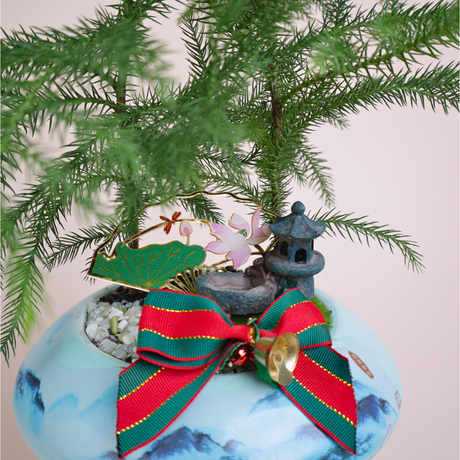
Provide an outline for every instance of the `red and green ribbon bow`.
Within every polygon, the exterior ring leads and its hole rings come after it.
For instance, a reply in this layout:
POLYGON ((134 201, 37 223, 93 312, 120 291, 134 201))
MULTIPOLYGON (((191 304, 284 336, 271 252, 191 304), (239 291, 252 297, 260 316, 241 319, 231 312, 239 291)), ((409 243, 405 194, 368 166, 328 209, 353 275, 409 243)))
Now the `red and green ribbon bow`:
MULTIPOLYGON (((210 379, 239 346, 251 344, 251 326, 234 324, 213 300, 199 295, 163 290, 153 290, 148 294, 140 321, 137 352, 141 358, 120 373, 117 430, 120 457, 124 457, 133 451, 157 438, 187 407, 210 379)), ((277 337, 287 332, 295 333, 300 343, 300 351, 292 382, 286 386, 280 385, 281 389, 308 418, 350 452, 355 453, 357 419, 355 398, 347 359, 332 349, 330 335, 324 318, 317 308, 298 289, 291 289, 273 302, 256 324, 260 337, 277 337)))

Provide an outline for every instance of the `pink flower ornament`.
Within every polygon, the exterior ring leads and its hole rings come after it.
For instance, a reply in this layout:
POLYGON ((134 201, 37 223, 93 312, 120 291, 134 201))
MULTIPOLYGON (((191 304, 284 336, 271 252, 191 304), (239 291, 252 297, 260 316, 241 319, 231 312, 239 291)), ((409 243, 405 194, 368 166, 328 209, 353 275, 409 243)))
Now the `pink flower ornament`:
POLYGON ((191 236, 189 235, 193 232, 193 228, 191 226, 190 222, 187 220, 183 220, 180 225, 179 231, 180 231, 181 236, 191 236))
POLYGON ((266 240, 271 234, 268 224, 259 228, 261 206, 252 214, 251 225, 241 216, 233 214, 229 222, 229 226, 240 231, 235 233, 223 224, 210 224, 212 230, 211 234, 216 237, 219 241, 209 243, 204 249, 215 254, 226 254, 226 258, 233 261, 233 267, 236 269, 243 265, 249 258, 251 254, 251 250, 249 246, 259 244, 266 240), (251 235, 247 239, 241 231, 244 231, 246 235, 251 235))
POLYGON ((181 236, 183 236, 187 237, 187 245, 189 245, 190 240, 190 236, 193 231, 193 229, 189 221, 187 220, 183 220, 180 225, 179 231, 181 236))

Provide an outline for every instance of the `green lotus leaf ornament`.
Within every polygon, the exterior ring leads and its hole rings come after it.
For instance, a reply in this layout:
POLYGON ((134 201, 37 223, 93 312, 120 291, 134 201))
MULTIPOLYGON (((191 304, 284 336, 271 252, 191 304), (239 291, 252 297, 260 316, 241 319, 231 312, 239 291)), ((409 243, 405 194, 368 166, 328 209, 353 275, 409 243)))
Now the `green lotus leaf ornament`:
POLYGON ((160 288, 167 284, 178 273, 201 265, 206 257, 206 253, 202 247, 197 245, 189 246, 176 241, 163 245, 150 245, 143 248, 132 249, 122 242, 118 243, 110 256, 105 253, 97 253, 93 259, 88 275, 147 291, 160 288))

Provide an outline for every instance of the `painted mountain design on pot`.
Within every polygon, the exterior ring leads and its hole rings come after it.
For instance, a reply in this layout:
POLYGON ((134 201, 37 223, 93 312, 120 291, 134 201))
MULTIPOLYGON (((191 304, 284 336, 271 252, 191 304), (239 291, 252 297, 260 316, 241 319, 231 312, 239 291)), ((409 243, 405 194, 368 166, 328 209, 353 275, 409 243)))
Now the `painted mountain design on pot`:
POLYGON ((184 426, 165 437, 154 443, 151 450, 143 455, 139 460, 159 460, 171 458, 177 455, 182 459, 204 458, 202 454, 208 454, 209 460, 216 460, 220 459, 231 460, 235 459, 232 455, 228 456, 240 448, 241 444, 237 441, 231 440, 227 442, 225 446, 222 446, 218 443, 212 440, 211 435, 197 431, 193 431, 184 426))
POLYGON ((39 411, 43 413, 44 411, 44 406, 41 394, 39 392, 41 382, 30 370, 24 371, 20 370, 17 377, 15 387, 15 397, 20 397, 24 396, 25 387, 28 387, 33 396, 32 401, 33 406, 39 411))
POLYGON ((357 448, 357 452, 356 456, 350 453, 340 446, 336 446, 324 455, 314 460, 345 460, 351 458, 358 460, 368 458, 369 453, 374 452, 376 448, 382 445, 382 439, 386 432, 394 426, 397 418, 396 412, 387 401, 371 394, 358 401, 357 413, 358 417, 357 448), (381 426, 383 429, 376 429, 376 424, 381 426), (386 431, 384 427, 388 427, 386 431))
MULTIPOLYGON (((52 454, 53 450, 48 449, 48 445, 44 443, 41 448, 41 458, 71 458, 77 460, 101 460, 102 455, 111 455, 111 447, 115 445, 116 400, 118 384, 114 385, 98 395, 99 397, 86 407, 75 393, 66 393, 51 403, 45 399, 44 410, 40 411, 30 402, 42 397, 37 383, 39 379, 31 377, 24 372, 24 376, 19 383, 16 393, 20 396, 15 398, 15 413, 20 413, 23 421, 21 429, 34 435, 33 442, 40 442, 44 439, 52 440, 54 444, 53 451, 58 451, 59 455, 52 454), (83 455, 72 457, 66 439, 70 439, 77 433, 85 433, 86 450, 83 455), (34 391, 32 395, 30 383, 26 382, 32 382, 34 391), (56 432, 61 435, 56 437, 56 432), (113 420, 113 423, 106 423, 113 420)), ((46 379, 42 378, 41 386, 46 385, 46 379)))
POLYGON ((117 452, 113 451, 109 451, 111 452, 107 452, 102 456, 101 460, 120 460, 120 458, 117 452))
POLYGON ((43 423, 45 408, 40 391, 41 380, 34 375, 34 373, 30 370, 21 369, 18 374, 15 385, 15 390, 14 395, 16 408, 23 414, 27 413, 30 427, 35 434, 39 434, 41 432, 43 423))
POLYGON ((47 410, 47 414, 49 417, 49 423, 61 423, 68 419, 68 414, 73 414, 80 422, 85 423, 89 426, 96 427, 100 430, 107 424, 107 418, 116 419, 116 397, 117 385, 109 388, 96 400, 86 408, 80 409, 81 403, 76 395, 72 393, 68 393, 64 395, 52 404, 47 410))
MULTIPOLYGON (((395 422, 397 414, 387 401, 374 395, 367 394, 358 401, 358 417, 360 422, 358 430, 358 452, 355 456, 336 444, 327 436, 310 423, 305 423, 292 432, 292 438, 286 442, 282 449, 292 460, 344 460, 351 459, 362 460, 370 458, 376 453, 389 426, 395 422), (305 451, 305 440, 312 440, 315 447, 308 452, 305 451), (382 427, 376 429, 376 425, 382 427)), ((183 426, 153 443, 147 451, 138 460, 250 460, 261 460, 260 452, 254 446, 250 447, 242 442, 232 439, 224 443, 215 441, 215 435, 213 431, 206 433, 202 431, 183 426)), ((274 390, 254 404, 246 417, 246 422, 249 426, 254 422, 253 417, 264 417, 263 412, 273 410, 281 411, 291 403, 280 390, 274 390)), ((103 460, 114 460, 118 458, 116 452, 107 452, 103 460)), ((281 458, 278 451, 272 458, 281 458)), ((365 392, 367 388, 361 385, 361 392, 365 392)))
POLYGON ((254 413, 262 411, 269 409, 280 408, 292 404, 291 402, 280 389, 275 389, 270 393, 266 396, 258 401, 253 407, 250 413, 254 413))
POLYGON ((386 416, 393 415, 391 416, 396 416, 396 413, 389 403, 385 400, 381 398, 377 398, 376 396, 371 394, 360 400, 357 408, 358 422, 364 423, 369 418, 373 420, 378 423, 382 420, 382 413, 386 416))

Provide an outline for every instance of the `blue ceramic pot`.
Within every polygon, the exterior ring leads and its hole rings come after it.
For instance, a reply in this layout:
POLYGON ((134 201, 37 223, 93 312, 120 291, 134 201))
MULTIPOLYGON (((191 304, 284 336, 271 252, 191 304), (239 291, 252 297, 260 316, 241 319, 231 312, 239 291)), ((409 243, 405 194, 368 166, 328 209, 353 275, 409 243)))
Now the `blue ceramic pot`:
MULTIPOLYGON (((333 348, 349 358, 358 405, 358 450, 356 455, 351 455, 321 431, 300 412, 281 391, 256 378, 255 373, 215 375, 185 411, 164 433, 161 437, 128 456, 128 460, 178 459, 185 460, 278 460, 282 458, 293 460, 311 460, 370 459, 380 450, 391 434, 399 417, 402 393, 400 378, 397 368, 386 346, 365 322, 345 306, 324 293, 317 291, 318 295, 332 311, 334 326, 332 332, 333 348)), ((84 331, 87 304, 118 287, 110 286, 83 300, 56 321, 29 352, 18 374, 14 396, 14 410, 17 424, 28 445, 40 460, 118 460, 116 446, 116 404, 118 388, 118 373, 128 365, 94 348, 84 331)))

